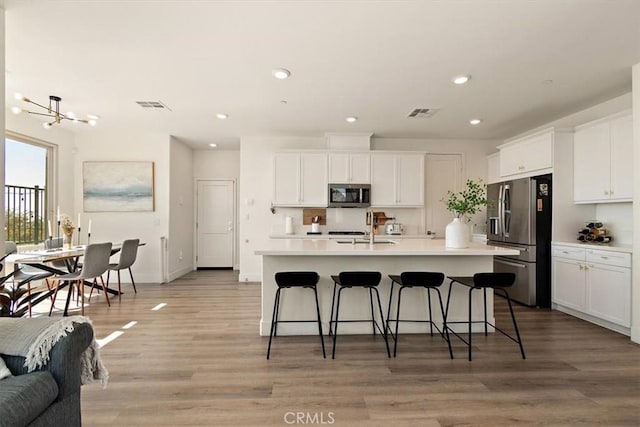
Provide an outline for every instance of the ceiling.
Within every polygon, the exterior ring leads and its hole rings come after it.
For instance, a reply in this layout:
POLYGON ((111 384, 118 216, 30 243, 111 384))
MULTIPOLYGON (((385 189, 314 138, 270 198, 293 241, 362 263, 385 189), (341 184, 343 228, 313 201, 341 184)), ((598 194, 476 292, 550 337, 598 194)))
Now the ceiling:
POLYGON ((262 135, 322 136, 326 132, 373 132, 376 137, 504 139, 624 93, 631 91, 631 66, 640 62, 640 0, 623 0, 316 1, 97 1, 5 0, 7 108, 18 104, 13 95, 17 91, 42 104, 52 95, 62 96, 61 111, 101 116, 97 128, 65 122, 62 126, 72 131, 97 133, 98 129, 170 134, 197 149, 215 142, 222 148, 237 148, 240 137, 262 135), (440 109, 431 119, 411 119, 406 116, 415 108, 440 109), (161 101, 171 110, 147 111, 135 101, 161 101), (276 80, 271 70, 283 67, 292 71, 289 80, 276 80), (455 86, 450 79, 459 73, 473 76, 466 85, 455 86), (481 125, 470 126, 470 118, 482 118, 481 125), (358 116, 356 123, 346 123, 346 116, 358 116), (230 115, 225 121, 215 118, 220 112, 230 115))

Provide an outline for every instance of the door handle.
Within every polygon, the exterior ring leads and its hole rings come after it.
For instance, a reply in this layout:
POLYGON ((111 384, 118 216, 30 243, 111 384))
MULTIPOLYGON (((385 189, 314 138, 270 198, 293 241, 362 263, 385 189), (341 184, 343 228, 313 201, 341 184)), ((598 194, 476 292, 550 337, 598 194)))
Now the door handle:
POLYGON ((524 264, 519 264, 517 263, 500 260, 496 260, 497 263, 499 263, 515 267, 519 268, 523 268, 526 269, 528 265, 524 264))

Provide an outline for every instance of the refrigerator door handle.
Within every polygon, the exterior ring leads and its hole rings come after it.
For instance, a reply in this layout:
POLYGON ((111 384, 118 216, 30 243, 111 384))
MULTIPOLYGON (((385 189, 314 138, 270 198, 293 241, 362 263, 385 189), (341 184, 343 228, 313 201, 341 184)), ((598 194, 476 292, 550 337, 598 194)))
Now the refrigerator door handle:
POLYGON ((511 208, 510 205, 510 185, 504 184, 504 189, 502 193, 502 199, 501 203, 502 207, 502 213, 501 217, 503 233, 502 233, 504 237, 509 237, 511 208))
POLYGON ((504 186, 501 184, 499 187, 499 191, 497 203, 498 203, 498 212, 497 225, 495 233, 497 235, 502 236, 503 212, 503 190, 504 186))

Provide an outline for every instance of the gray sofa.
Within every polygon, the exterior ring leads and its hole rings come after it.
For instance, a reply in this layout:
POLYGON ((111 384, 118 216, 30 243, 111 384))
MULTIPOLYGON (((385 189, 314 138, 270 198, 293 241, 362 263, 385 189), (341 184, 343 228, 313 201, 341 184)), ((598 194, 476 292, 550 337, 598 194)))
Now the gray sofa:
POLYGON ((0 355, 14 376, 0 380, 0 427, 37 426, 81 426, 80 390, 81 384, 81 356, 93 340, 93 328, 89 323, 75 324, 74 330, 58 341, 49 352, 50 359, 46 365, 34 372, 28 373, 24 365, 25 357, 0 355))

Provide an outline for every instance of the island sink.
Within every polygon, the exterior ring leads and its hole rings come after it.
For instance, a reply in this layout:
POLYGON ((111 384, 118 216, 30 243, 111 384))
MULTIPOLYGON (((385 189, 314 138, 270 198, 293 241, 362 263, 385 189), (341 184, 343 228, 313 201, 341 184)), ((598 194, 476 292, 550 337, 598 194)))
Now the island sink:
MULTIPOLYGON (((370 240, 357 240, 351 239, 353 240, 337 240, 336 243, 343 244, 370 244, 370 240)), ((377 241, 377 240, 372 243, 375 244, 397 244, 397 242, 392 240, 387 240, 377 241)))

